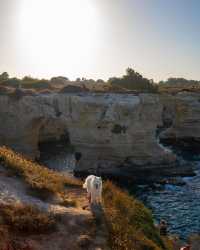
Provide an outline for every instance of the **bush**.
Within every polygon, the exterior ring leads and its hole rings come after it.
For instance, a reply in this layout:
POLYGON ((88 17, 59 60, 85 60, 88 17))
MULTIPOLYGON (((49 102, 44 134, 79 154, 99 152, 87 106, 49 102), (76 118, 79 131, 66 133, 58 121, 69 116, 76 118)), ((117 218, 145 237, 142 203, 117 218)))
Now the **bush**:
POLYGON ((143 92, 157 92, 157 85, 153 83, 153 81, 143 77, 142 75, 130 68, 129 67, 126 71, 126 74, 120 78, 114 77, 109 79, 108 82, 109 84, 110 82, 111 86, 116 86, 120 87, 125 88, 128 90, 135 90, 143 92))
POLYGON ((3 80, 4 81, 9 79, 9 74, 6 72, 2 72, 4 73, 0 74, 0 84, 3 80))
POLYGON ((22 88, 33 89, 39 90, 46 89, 50 88, 51 86, 49 82, 50 81, 44 80, 34 80, 36 81, 25 82, 27 81, 22 81, 21 86, 22 88))
POLYGON ((103 196, 105 215, 109 232, 109 241, 111 249, 116 250, 124 250, 128 249, 141 250, 157 250, 166 249, 162 240, 159 235, 157 230, 154 226, 152 216, 149 210, 145 208, 143 204, 130 196, 125 192, 122 191, 110 182, 104 183, 103 196))
POLYGON ((21 80, 17 78, 10 78, 1 82, 1 85, 4 86, 15 88, 19 87, 21 83, 21 80))
POLYGON ((51 85, 49 81, 44 79, 41 79, 33 78, 29 76, 25 76, 22 80, 17 78, 10 78, 5 76, 4 73, 1 75, 0 76, 0 85, 15 88, 17 88, 21 87, 27 89, 31 89, 40 90, 47 89, 51 88, 51 85))

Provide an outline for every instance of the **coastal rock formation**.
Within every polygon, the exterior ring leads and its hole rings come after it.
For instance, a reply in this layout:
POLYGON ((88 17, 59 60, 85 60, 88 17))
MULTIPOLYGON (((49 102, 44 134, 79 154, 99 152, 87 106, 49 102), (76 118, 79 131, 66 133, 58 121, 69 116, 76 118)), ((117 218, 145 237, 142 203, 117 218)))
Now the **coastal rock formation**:
POLYGON ((39 157, 40 152, 38 147, 40 143, 46 142, 54 140, 65 139, 74 147, 75 151, 80 153, 81 159, 76 168, 76 172, 98 173, 116 176, 131 176, 136 171, 143 170, 147 172, 152 169, 158 169, 158 172, 165 169, 170 168, 174 171, 173 167, 177 165, 177 158, 171 151, 166 149, 159 144, 159 137, 164 140, 177 138, 181 140, 183 138, 200 138, 200 122, 199 95, 191 94, 179 94, 175 96, 151 94, 142 94, 136 95, 132 94, 92 93, 53 93, 51 94, 37 94, 33 96, 29 95, 16 98, 14 96, 0 95, 0 144, 8 146, 32 158, 39 157))
POLYGON ((183 92, 174 96, 170 96, 170 103, 168 98, 167 100, 167 104, 165 104, 165 113, 168 114, 168 122, 172 124, 162 133, 161 132, 160 138, 161 142, 167 145, 173 145, 175 148, 180 149, 187 151, 191 150, 193 152, 200 153, 200 146, 199 148, 200 142, 200 94, 196 93, 192 93, 188 94, 187 92, 183 92), (171 108, 170 110, 169 105, 171 108))

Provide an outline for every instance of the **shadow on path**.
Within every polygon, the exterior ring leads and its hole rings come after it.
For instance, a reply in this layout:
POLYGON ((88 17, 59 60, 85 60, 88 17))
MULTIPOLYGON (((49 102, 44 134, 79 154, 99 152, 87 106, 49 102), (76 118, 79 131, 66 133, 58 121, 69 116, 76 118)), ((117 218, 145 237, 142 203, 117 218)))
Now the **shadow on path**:
POLYGON ((92 214, 93 214, 95 220, 96 226, 96 237, 94 240, 96 248, 97 249, 107 250, 111 249, 108 246, 108 238, 109 236, 106 224, 106 219, 104 211, 101 205, 91 204, 90 206, 92 214))

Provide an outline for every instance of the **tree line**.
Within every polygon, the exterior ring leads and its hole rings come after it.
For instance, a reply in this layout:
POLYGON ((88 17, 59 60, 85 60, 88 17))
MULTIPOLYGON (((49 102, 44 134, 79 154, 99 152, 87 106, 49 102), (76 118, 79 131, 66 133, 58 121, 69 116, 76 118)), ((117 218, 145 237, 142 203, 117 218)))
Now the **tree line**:
POLYGON ((69 78, 61 76, 53 77, 49 80, 45 79, 40 79, 34 78, 30 76, 26 76, 21 79, 14 77, 10 77, 7 72, 3 72, 0 76, 0 85, 3 86, 18 88, 19 87, 25 88, 42 89, 47 89, 60 84, 66 85, 65 84, 69 83, 73 85, 80 84, 80 83, 84 85, 91 84, 95 85, 97 84, 101 85, 105 84, 110 86, 114 88, 120 88, 123 90, 131 90, 141 92, 151 92, 153 93, 158 92, 159 86, 179 86, 177 87, 186 86, 200 86, 200 81, 194 80, 188 80, 184 78, 172 78, 174 77, 169 78, 165 81, 161 81, 158 83, 156 83, 151 79, 146 78, 132 68, 127 68, 125 74, 120 77, 112 77, 105 81, 101 79, 95 80, 91 79, 87 79, 83 77, 82 78, 78 78, 74 81, 70 81, 69 78))

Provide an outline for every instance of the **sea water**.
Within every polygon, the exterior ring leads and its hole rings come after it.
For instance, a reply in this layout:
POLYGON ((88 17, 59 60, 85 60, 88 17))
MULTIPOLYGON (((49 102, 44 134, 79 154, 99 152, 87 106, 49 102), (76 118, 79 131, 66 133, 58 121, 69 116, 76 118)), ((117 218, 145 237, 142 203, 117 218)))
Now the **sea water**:
POLYGON ((167 221, 170 234, 179 235, 180 238, 185 239, 191 235, 200 233, 200 165, 198 170, 196 172, 196 176, 192 177, 184 177, 185 185, 181 186, 170 185, 168 184, 154 188, 147 186, 138 187, 139 189, 139 197, 152 211, 156 223, 159 223, 160 220, 163 219, 167 221))

